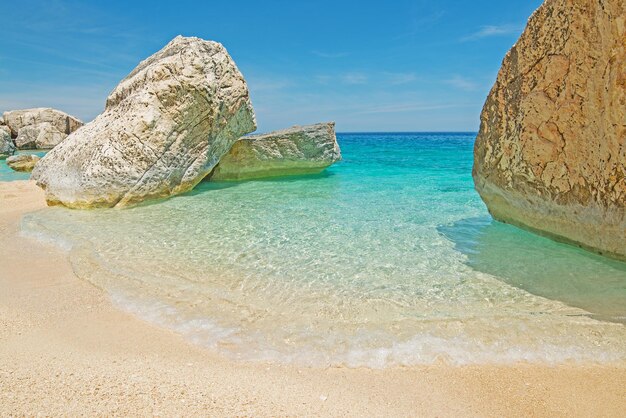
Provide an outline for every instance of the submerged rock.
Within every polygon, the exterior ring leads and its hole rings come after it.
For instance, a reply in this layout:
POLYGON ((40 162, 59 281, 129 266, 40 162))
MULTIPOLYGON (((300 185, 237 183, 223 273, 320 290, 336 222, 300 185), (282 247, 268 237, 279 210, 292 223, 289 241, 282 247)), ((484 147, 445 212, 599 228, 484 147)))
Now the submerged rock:
POLYGON ((190 190, 207 175, 238 138, 255 129, 254 115, 246 82, 224 47, 216 42, 178 36, 161 50, 139 64, 114 90, 107 99, 105 111, 94 120, 72 134, 43 158, 34 171, 32 176, 45 191, 48 203, 77 208, 125 206, 153 198, 167 197, 190 190))
POLYGON ((16 144, 19 149, 32 149, 36 148, 45 149, 50 149, 57 145, 71 133, 75 131, 83 125, 81 121, 74 117, 56 109, 48 108, 35 108, 31 109, 16 110, 4 112, 3 116, 5 124, 10 128, 12 137, 16 138, 16 144))
POLYGON ((4 159, 14 154, 16 148, 11 137, 10 129, 4 125, 0 125, 0 159, 4 159))
POLYGON ((37 163, 40 159, 37 155, 31 155, 21 154, 8 157, 6 161, 8 167, 16 171, 25 172, 31 172, 37 163))
POLYGON ((236 142, 228 153, 220 161, 213 172, 210 180, 240 180, 256 178, 316 173, 321 171, 342 158, 336 139, 334 127, 334 122, 302 126, 295 126, 287 129, 260 135, 254 135, 243 137, 236 142))
POLYGON ((525 32, 505 57, 496 81, 482 110, 480 131, 476 140, 473 172, 476 188, 495 219, 525 227, 553 238, 626 260, 626 83, 626 3, 622 0, 609 0, 601 2, 594 0, 547 0, 530 18, 525 32))

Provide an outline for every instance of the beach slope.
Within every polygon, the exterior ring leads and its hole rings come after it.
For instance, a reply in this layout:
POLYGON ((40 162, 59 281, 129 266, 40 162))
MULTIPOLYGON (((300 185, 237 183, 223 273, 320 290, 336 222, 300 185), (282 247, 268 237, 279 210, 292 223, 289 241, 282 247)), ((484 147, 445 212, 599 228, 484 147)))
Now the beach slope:
POLYGON ((378 370, 337 368, 316 369, 258 363, 242 363, 230 361, 189 343, 173 332, 157 328, 116 309, 103 292, 75 276, 65 254, 56 248, 19 236, 19 222, 24 213, 45 208, 44 193, 29 181, 0 183, 0 362, 0 415, 178 415, 207 414, 215 415, 434 416, 620 416, 626 408, 626 367, 588 364, 549 366, 524 364, 505 366, 473 366, 455 367, 442 364, 427 366, 378 370))

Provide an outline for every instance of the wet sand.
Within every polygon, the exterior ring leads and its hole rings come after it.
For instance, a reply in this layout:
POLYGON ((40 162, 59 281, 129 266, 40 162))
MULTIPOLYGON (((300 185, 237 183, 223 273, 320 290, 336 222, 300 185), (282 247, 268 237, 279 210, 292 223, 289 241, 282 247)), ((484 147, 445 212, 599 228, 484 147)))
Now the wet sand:
POLYGON ((626 408, 626 365, 569 364, 554 366, 535 364, 464 366, 437 365, 377 370, 340 368, 315 369, 271 364, 234 362, 188 342, 173 332, 155 327, 115 308, 105 293, 75 276, 65 254, 56 248, 19 236, 19 220, 24 213, 45 207, 43 194, 31 181, 0 183, 0 415, 112 415, 180 415, 203 414, 217 415, 432 416, 622 416, 626 408))

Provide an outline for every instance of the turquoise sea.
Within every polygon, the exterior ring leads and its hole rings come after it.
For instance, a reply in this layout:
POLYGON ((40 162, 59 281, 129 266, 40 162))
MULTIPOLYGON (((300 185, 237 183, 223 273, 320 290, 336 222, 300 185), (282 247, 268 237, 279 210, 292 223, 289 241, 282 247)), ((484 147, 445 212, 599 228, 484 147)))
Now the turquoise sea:
POLYGON ((24 216, 22 233, 65 247, 78 275, 107 291, 118 306, 157 324, 176 330, 193 341, 237 359, 274 361, 310 365, 384 366, 447 362, 455 364, 481 363, 593 361, 626 361, 626 265, 493 221, 474 189, 471 174, 474 134, 445 133, 387 134, 338 134, 344 160, 318 175, 244 182, 201 183, 193 192, 160 202, 123 210, 76 211, 56 207, 24 216))
MULTIPOLYGON (((30 178, 30 173, 17 172, 9 168, 6 164, 6 160, 0 160, 0 182, 3 181, 26 180, 30 178)), ((36 150, 21 150, 17 151, 15 155, 24 154, 32 154, 41 157, 45 155, 46 151, 36 150)))

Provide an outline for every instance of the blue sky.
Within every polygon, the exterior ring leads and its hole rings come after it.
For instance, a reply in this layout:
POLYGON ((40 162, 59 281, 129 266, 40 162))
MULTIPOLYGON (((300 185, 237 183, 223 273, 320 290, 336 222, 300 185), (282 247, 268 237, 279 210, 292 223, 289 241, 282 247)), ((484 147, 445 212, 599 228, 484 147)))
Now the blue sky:
POLYGON ((474 131, 478 129, 480 110, 506 52, 515 42, 530 15, 540 4, 540 0, 410 1, 224 1, 145 1, 115 0, 96 2, 63 0, 19 1, 0 0, 3 21, 0 40, 0 111, 24 107, 49 106, 61 109, 88 121, 102 111, 106 97, 116 84, 143 59, 158 50, 176 35, 195 36, 223 43, 248 81, 260 131, 328 120, 337 121, 337 131, 474 131))

